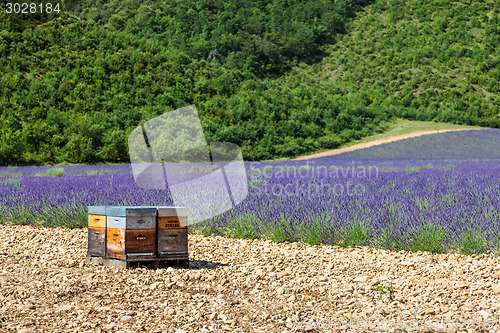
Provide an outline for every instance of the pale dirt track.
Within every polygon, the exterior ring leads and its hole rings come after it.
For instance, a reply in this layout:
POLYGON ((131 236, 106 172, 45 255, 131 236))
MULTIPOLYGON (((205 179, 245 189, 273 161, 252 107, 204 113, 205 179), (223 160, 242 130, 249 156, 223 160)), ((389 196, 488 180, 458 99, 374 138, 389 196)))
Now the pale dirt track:
POLYGON ((476 130, 482 130, 478 128, 465 128, 463 129, 451 129, 433 130, 417 131, 410 133, 401 135, 397 135, 385 138, 378 139, 368 142, 356 144, 348 147, 331 150, 299 157, 292 160, 304 160, 327 156, 337 155, 342 153, 349 152, 370 147, 401 140, 411 138, 418 137, 424 135, 449 132, 455 131, 476 130))
MULTIPOLYGON (((316 332, 333 332, 333 326, 365 319, 365 325, 409 325, 420 328, 409 331, 436 332, 428 329, 431 322, 443 322, 447 319, 457 327, 469 319, 469 329, 459 330, 465 332, 500 332, 485 328, 484 318, 490 318, 490 325, 500 312, 500 259, 492 256, 434 255, 427 253, 392 252, 363 247, 345 249, 327 246, 310 246, 303 244, 279 244, 261 240, 251 241, 214 237, 190 236, 190 255, 193 260, 191 269, 127 270, 97 266, 85 262, 87 229, 38 228, 17 226, 0 226, 0 332, 242 332, 293 332, 295 322, 324 323, 316 332), (392 298, 386 288, 382 295, 373 288, 379 285, 393 288, 392 298)), ((376 328, 351 327, 337 332, 376 332, 376 328)), ((312 331, 312 325, 300 324, 302 328, 312 331)), ((399 332, 403 330, 377 330, 399 332)))

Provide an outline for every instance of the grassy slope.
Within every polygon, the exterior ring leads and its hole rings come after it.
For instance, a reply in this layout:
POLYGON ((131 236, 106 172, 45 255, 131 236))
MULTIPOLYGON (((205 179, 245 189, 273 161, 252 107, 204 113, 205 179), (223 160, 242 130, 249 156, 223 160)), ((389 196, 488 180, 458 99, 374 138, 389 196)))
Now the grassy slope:
POLYGON ((364 138, 360 140, 354 141, 342 147, 346 147, 354 145, 360 143, 370 142, 379 139, 383 139, 401 135, 409 134, 422 131, 446 130, 453 129, 461 129, 465 130, 469 129, 482 128, 482 127, 462 125, 453 124, 449 123, 441 123, 421 121, 415 121, 400 119, 392 123, 386 124, 387 130, 382 133, 375 134, 364 138))

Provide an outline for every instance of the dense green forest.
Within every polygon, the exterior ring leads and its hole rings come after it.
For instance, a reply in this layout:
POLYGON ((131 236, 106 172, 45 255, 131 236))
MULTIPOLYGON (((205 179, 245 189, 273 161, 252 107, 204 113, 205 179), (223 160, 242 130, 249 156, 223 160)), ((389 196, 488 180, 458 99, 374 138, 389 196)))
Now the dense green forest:
POLYGON ((61 13, 15 15, 0 11, 0 165, 62 163, 128 162, 126 140, 130 131, 143 122, 165 112, 196 103, 208 141, 228 141, 241 145, 246 161, 295 156, 321 149, 329 149, 384 129, 383 122, 398 117, 499 127, 500 35, 499 9, 494 0, 478 1, 327 0, 309 1, 288 0, 229 1, 73 0, 63 2, 61 13))

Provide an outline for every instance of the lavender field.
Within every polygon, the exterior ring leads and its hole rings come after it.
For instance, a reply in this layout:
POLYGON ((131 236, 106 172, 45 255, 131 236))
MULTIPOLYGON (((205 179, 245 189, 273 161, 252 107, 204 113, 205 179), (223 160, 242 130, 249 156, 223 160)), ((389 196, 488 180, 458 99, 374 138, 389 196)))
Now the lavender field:
MULTIPOLYGON (((193 226, 191 230, 207 234, 220 234, 232 237, 252 238, 265 237, 278 242, 303 241, 312 244, 324 243, 345 246, 367 245, 394 250, 421 250, 439 253, 452 251, 466 254, 496 252, 500 245, 500 130, 491 130, 452 132, 414 138, 339 155, 306 161, 290 161, 246 163, 250 193, 241 204, 221 215, 193 226)), ((86 227, 86 206, 91 205, 171 205, 168 190, 146 190, 136 186, 129 165, 81 166, 0 168, 0 219, 2 223, 76 227, 86 227)))

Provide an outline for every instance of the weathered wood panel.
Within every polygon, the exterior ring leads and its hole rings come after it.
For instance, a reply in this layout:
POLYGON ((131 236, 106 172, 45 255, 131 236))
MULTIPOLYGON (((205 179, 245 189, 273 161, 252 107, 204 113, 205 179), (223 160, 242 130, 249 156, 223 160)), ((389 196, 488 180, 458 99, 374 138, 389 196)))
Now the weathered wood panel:
POLYGON ((106 215, 109 216, 123 216, 121 217, 128 216, 126 217, 135 216, 148 217, 152 216, 156 218, 157 212, 156 208, 152 207, 139 207, 141 206, 136 207, 132 206, 133 207, 123 206, 111 206, 106 208, 106 215))
MULTIPOLYGON (((168 220, 168 218, 177 218, 178 227, 182 228, 187 227, 187 221, 188 209, 184 207, 177 207, 161 206, 159 207, 158 208, 158 221, 162 220, 160 219, 168 220)), ((176 227, 174 226, 168 226, 171 227, 176 227)))
POLYGON ((156 229, 156 216, 129 216, 125 217, 117 216, 107 216, 107 228, 124 229, 156 229))
POLYGON ((156 253, 156 229, 141 229, 139 230, 126 230, 125 241, 125 253, 127 258, 131 257, 135 257, 148 256, 154 257, 156 253))
POLYGON ((86 255, 93 256, 99 256, 104 257, 106 254, 106 228, 88 228, 88 254, 86 255))
POLYGON ((158 219, 158 229, 163 229, 178 228, 180 227, 179 218, 176 216, 159 216, 158 219))
POLYGON ((188 245, 187 228, 178 228, 174 229, 158 229, 158 256, 163 258, 170 256, 188 252, 188 245))

